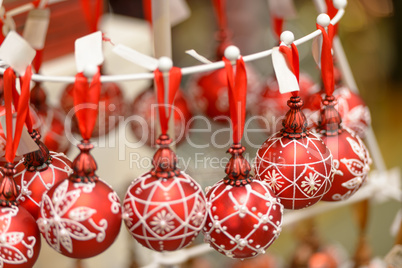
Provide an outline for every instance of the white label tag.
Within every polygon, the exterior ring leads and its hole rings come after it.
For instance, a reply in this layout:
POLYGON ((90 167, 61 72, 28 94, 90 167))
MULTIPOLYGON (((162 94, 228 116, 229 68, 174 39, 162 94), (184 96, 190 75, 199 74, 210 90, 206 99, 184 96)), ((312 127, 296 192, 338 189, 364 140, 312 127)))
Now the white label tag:
POLYGON ((102 49, 102 34, 100 30, 96 32, 88 35, 78 39, 75 42, 75 56, 76 66, 77 72, 83 72, 86 66, 98 66, 102 64, 104 60, 102 49))
POLYGON ((158 60, 154 58, 147 55, 141 53, 133 49, 123 45, 119 44, 115 46, 112 50, 114 53, 127 60, 148 70, 153 71, 157 69, 158 65, 158 60))
POLYGON ((312 42, 312 54, 315 61, 318 67, 321 69, 321 58, 322 40, 322 36, 320 35, 316 37, 315 37, 312 42))
POLYGON ((297 12, 293 2, 293 0, 268 0, 268 7, 269 9, 275 16, 286 19, 290 19, 293 18, 297 16, 297 12))
POLYGON ((190 50, 185 51, 185 53, 191 56, 201 62, 205 64, 213 63, 205 57, 199 54, 193 49, 192 49, 190 50))
POLYGON ((272 61, 275 73, 279 87, 279 90, 281 94, 295 91, 299 91, 299 87, 296 76, 294 74, 289 67, 285 57, 279 50, 279 47, 274 47, 272 50, 272 61))
MULTIPOLYGON (((29 134, 27 129, 24 125, 23 127, 20 142, 19 142, 16 154, 16 156, 22 156, 28 153, 33 152, 39 150, 38 146, 29 134)), ((0 117, 0 122, 2 126, 4 133, 5 137, 7 137, 6 118, 5 114, 4 115, 0 117)), ((13 113, 13 138, 14 136, 15 127, 16 121, 16 115, 17 114, 13 113)))
POLYGON ((25 24, 24 30, 22 35, 33 48, 38 50, 43 49, 45 42, 47 32, 49 23, 50 15, 50 10, 46 8, 47 9, 34 9, 29 12, 27 20, 25 24))
POLYGON ((191 13, 190 9, 186 1, 182 0, 170 0, 169 5, 170 3, 170 26, 174 26, 182 22, 190 17, 191 13))
POLYGON ((31 47, 27 41, 22 38, 19 34, 14 31, 10 31, 3 42, 0 47, 0 58, 15 70, 19 75, 24 75, 26 68, 30 65, 36 54, 36 51, 31 47))

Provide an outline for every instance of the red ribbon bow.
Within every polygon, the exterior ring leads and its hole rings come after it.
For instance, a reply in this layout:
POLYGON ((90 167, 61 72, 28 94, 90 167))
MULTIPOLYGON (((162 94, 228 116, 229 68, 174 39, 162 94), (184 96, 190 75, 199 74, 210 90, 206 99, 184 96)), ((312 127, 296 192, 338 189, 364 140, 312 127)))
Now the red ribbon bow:
POLYGON ((98 66, 98 71, 93 77, 91 82, 89 85, 87 79, 82 73, 78 73, 75 78, 74 89, 73 87, 74 106, 75 112, 78 122, 80 132, 84 140, 88 140, 91 138, 93 130, 95 126, 98 114, 98 107, 99 103, 101 86, 100 77, 100 71, 98 66))
MULTIPOLYGON (((24 75, 20 80, 21 82, 21 95, 17 94, 15 82, 16 76, 12 68, 7 68, 4 74, 4 99, 5 103, 7 136, 6 141, 6 150, 5 157, 7 162, 12 163, 14 160, 16 153, 20 140, 23 128, 24 122, 30 122, 29 109, 30 85, 32 74, 31 66, 28 66, 24 75), (14 132, 14 138, 13 135, 13 119, 12 104, 14 101, 16 113, 17 114, 15 127, 14 132)), ((32 123, 28 127, 32 132, 32 123)))
POLYGON ((228 91, 230 110, 230 116, 232 124, 233 132, 233 143, 236 144, 240 143, 244 130, 246 104, 247 86, 247 78, 244 60, 241 56, 236 62, 236 74, 234 75, 233 68, 230 61, 224 57, 223 59, 227 75, 228 87, 228 91))
POLYGON ((163 134, 167 134, 168 128, 168 124, 172 111, 172 106, 177 92, 179 88, 182 76, 181 69, 177 67, 172 67, 169 73, 169 86, 167 94, 168 94, 167 102, 165 105, 165 93, 164 76, 162 72, 157 68, 154 72, 155 80, 157 88, 157 96, 159 116, 160 120, 161 132, 163 134), (166 107, 168 108, 168 112, 166 112, 166 107))

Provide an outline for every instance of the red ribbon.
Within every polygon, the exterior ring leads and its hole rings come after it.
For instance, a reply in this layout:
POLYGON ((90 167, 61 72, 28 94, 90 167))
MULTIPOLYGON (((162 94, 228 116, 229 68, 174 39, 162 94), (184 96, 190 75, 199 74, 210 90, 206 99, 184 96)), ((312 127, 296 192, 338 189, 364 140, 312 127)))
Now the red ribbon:
POLYGON ((233 68, 230 61, 224 57, 223 58, 227 75, 228 87, 228 91, 230 110, 230 116, 232 124, 233 132, 233 143, 236 144, 240 143, 244 130, 246 104, 247 86, 247 78, 245 64, 243 59, 241 56, 236 62, 236 74, 234 75, 233 68))
POLYGON ((329 24, 328 29, 328 35, 323 27, 317 24, 317 29, 321 30, 322 34, 323 40, 321 52, 321 74, 323 83, 325 90, 326 95, 331 96, 334 91, 334 70, 333 59, 331 49, 332 51, 332 43, 329 37, 333 34, 334 28, 333 24, 329 24))
POLYGON ((36 54, 33 60, 32 64, 37 74, 38 72, 39 74, 39 71, 41 67, 43 60, 43 49, 38 49, 37 51, 36 49, 36 54))
POLYGON ((161 129, 161 134, 167 134, 168 128, 168 123, 171 116, 174 99, 179 88, 182 76, 181 69, 177 67, 173 67, 169 72, 169 87, 167 92, 168 96, 167 103, 165 103, 165 93, 164 76, 162 72, 158 69, 154 70, 155 81, 157 88, 157 96, 159 116, 161 129), (168 108, 168 112, 166 112, 166 107, 168 108))
POLYGON ((280 41, 280 36, 283 30, 284 19, 280 17, 274 16, 276 15, 271 14, 272 22, 272 30, 274 34, 278 41, 279 39, 280 41))
POLYGON ((227 25, 226 6, 226 0, 213 0, 213 2, 214 10, 215 10, 218 22, 219 29, 225 31, 227 30, 227 25))
POLYGON ((142 1, 143 5, 143 10, 145 21, 146 19, 151 26, 152 24, 152 0, 144 0, 142 1))
POLYGON ((75 77, 75 81, 73 90, 74 106, 75 112, 78 122, 79 128, 81 135, 84 140, 88 140, 91 138, 93 130, 95 126, 98 114, 98 107, 99 103, 101 86, 100 77, 100 71, 98 66, 98 72, 93 76, 90 84, 88 84, 88 80, 82 73, 78 73, 75 77))
POLYGON ((15 107, 17 116, 16 119, 16 123, 13 138, 13 121, 12 104, 14 96, 16 91, 15 86, 15 81, 16 77, 14 72, 11 68, 7 68, 4 74, 4 96, 6 115, 7 136, 6 141, 6 150, 5 157, 7 162, 12 163, 14 160, 16 153, 20 140, 24 124, 28 116, 30 91, 30 84, 32 73, 31 66, 28 67, 22 79, 21 94, 17 100, 14 99, 14 101, 17 105, 15 107))
MULTIPOLYGON (((299 65, 299 55, 297 47, 294 43, 291 43, 291 48, 285 45, 281 45, 279 48, 279 51, 284 54, 288 64, 290 68, 296 77, 299 84, 300 63, 299 65)), ((292 94, 295 97, 299 95, 299 91, 293 91, 292 94)))
MULTIPOLYGON (((334 6, 333 4, 333 0, 325 0, 327 8, 327 13, 331 20, 334 18, 338 11, 334 6)), ((332 43, 333 36, 337 34, 338 30, 338 23, 334 25, 333 35, 330 37, 332 43)))
POLYGON ((103 13, 103 0, 95 0, 95 4, 92 8, 91 1, 93 0, 81 0, 81 4, 84 14, 86 20, 91 32, 96 32, 99 19, 103 13))

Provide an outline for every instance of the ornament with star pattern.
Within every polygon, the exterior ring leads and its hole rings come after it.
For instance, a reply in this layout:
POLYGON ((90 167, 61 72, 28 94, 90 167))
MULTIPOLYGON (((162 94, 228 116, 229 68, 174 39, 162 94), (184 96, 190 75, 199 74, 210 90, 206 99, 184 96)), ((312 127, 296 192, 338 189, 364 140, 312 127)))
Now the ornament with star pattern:
POLYGON ((169 147, 171 141, 168 136, 162 134, 156 142, 160 147, 156 152, 153 158, 153 162, 154 168, 149 172, 141 176, 132 182, 125 196, 123 204, 123 215, 125 224, 128 230, 135 239, 143 246, 156 251, 171 251, 180 249, 190 244, 196 237, 204 225, 206 218, 206 213, 205 209, 206 205, 205 197, 199 184, 176 166, 177 158, 175 154, 169 147))

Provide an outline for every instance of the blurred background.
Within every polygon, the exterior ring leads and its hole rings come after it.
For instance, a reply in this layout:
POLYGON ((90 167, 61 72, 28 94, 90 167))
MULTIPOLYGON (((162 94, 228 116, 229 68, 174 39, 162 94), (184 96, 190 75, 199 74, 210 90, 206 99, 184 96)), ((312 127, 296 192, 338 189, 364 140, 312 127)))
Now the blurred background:
MULTIPOLYGON (((330 257, 344 265, 313 267, 386 267, 382 261, 397 241, 396 235, 401 219, 401 203, 389 198, 376 198, 324 212, 312 218, 287 226, 279 238, 267 251, 266 256, 249 261, 237 262, 214 252, 209 253, 187 262, 181 267, 308 267, 309 258, 315 256, 318 262, 322 256, 327 264, 330 257), (319 250, 325 256, 315 255, 319 250)), ((400 181, 399 170, 402 166, 402 143, 399 138, 402 131, 400 104, 402 96, 402 34, 402 2, 397 0, 350 0, 339 26, 339 35, 361 96, 371 111, 371 124, 390 176, 400 181)), ((100 177, 109 182, 122 199, 130 182, 148 169, 137 165, 131 160, 151 157, 154 150, 150 147, 132 148, 126 143, 138 141, 129 123, 124 121, 106 135, 97 138, 98 146, 93 152, 98 163, 100 177), (124 134, 126 144, 118 140, 124 134)), ((41 72, 50 75, 75 75, 75 66, 73 52, 75 39, 91 32, 87 26, 78 0, 69 0, 51 5, 50 25, 43 55, 44 61, 41 72)), ((187 18, 172 27, 172 53, 175 66, 184 67, 200 64, 197 60, 185 54, 186 50, 193 49, 212 61, 216 60, 217 38, 217 21, 211 1, 186 0, 190 12, 187 18)), ((277 40, 272 32, 272 21, 266 0, 229 0, 227 4, 226 14, 233 44, 239 47, 243 56, 265 50, 277 45, 277 40)), ((100 28, 114 44, 121 43, 152 56, 152 35, 141 0, 110 0, 105 6, 106 14, 101 21, 100 28)), ((152 254, 134 241, 123 226, 116 244, 99 256, 78 262, 59 255, 48 247, 44 241, 41 255, 35 267, 53 267, 56 262, 58 267, 139 267, 148 263, 152 254)), ((195 151, 186 140, 177 147, 177 154, 184 159, 191 159, 186 171, 204 187, 213 184, 225 176, 222 168, 200 167, 195 164, 195 153, 202 153, 207 157, 225 158, 227 133, 216 136, 220 148, 210 147, 195 151)), ((297 15, 285 21, 283 29, 290 30, 299 38, 315 30, 315 22, 318 12, 312 0, 293 0, 297 15)), ((119 58, 111 52, 112 44, 105 43, 105 63, 102 70, 106 74, 117 74, 145 72, 145 70, 119 58)), ((126 103, 125 112, 128 117, 140 104, 134 102, 151 84, 151 80, 119 83, 126 103)), ((311 41, 299 46, 301 70, 309 75, 315 83, 320 83, 320 74, 312 56, 311 41)), ((274 74, 270 58, 265 58, 251 63, 258 81, 263 84, 267 78, 274 74)), ((59 83, 45 83, 44 87, 50 104, 56 107, 62 106, 60 100, 66 85, 59 83)), ((188 96, 194 77, 183 77, 182 91, 188 96)), ((211 141, 209 136, 190 132, 195 142, 205 144, 211 141)), ((28 2, 23 0, 4 0, 6 10, 28 2)), ((251 134, 256 144, 260 144, 269 137, 266 132, 251 134)), ((22 31, 26 14, 14 17, 17 30, 22 31)), ((212 130, 219 130, 226 126, 211 120, 212 130)), ((69 158, 74 158, 78 152, 74 147, 68 153, 69 158)), ((257 149, 250 146, 248 150, 251 159, 257 149)), ((201 122, 195 122, 193 127, 203 127, 201 122)), ((196 243, 203 243, 200 235, 196 243)), ((258 99, 253 100, 255 105, 262 100, 258 99)), ((190 110, 196 104, 189 102, 190 110)))

